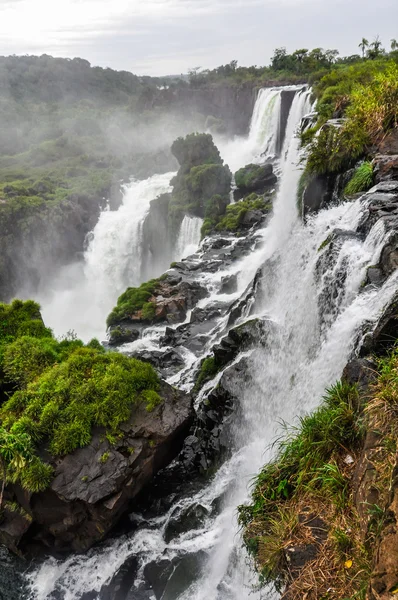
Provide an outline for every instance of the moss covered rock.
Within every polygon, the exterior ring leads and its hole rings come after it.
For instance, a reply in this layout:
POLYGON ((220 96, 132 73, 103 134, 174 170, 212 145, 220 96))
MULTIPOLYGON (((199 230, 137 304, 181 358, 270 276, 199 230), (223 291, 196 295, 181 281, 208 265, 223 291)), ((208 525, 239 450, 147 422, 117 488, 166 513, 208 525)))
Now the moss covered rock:
POLYGON ((252 192, 269 188, 275 185, 277 178, 274 174, 272 165, 270 164, 259 165, 255 164, 249 164, 239 170, 235 173, 235 182, 238 189, 244 192, 252 192))

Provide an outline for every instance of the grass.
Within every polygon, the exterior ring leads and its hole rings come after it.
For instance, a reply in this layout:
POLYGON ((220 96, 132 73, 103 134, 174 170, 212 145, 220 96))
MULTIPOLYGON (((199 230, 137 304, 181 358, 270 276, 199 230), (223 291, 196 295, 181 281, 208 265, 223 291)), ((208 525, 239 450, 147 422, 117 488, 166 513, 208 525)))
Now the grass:
POLYGON ((364 161, 355 171, 352 177, 344 189, 344 193, 349 196, 366 191, 372 187, 374 181, 373 164, 369 161, 364 161))
POLYGON ((357 590, 369 576, 369 559, 361 539, 359 518, 352 501, 350 483, 353 467, 344 460, 347 455, 357 457, 363 440, 364 430, 357 388, 344 383, 338 383, 327 392, 322 406, 313 413, 302 418, 298 427, 292 430, 279 444, 276 460, 267 465, 256 479, 251 504, 239 507, 239 519, 244 531, 244 543, 254 557, 262 585, 273 582, 282 590, 289 583, 289 599, 317 599, 322 598, 339 599, 354 596, 357 590), (313 544, 317 551, 300 573, 289 564, 290 549, 306 547, 313 544), (325 524, 324 538, 320 541, 310 524, 314 514, 325 524), (349 569, 346 565, 347 559, 353 562, 349 569))
POLYGON ((216 363, 215 357, 211 356, 204 359, 201 364, 200 370, 197 377, 194 388, 195 391, 199 391, 204 384, 208 381, 212 379, 217 373, 219 369, 216 363))

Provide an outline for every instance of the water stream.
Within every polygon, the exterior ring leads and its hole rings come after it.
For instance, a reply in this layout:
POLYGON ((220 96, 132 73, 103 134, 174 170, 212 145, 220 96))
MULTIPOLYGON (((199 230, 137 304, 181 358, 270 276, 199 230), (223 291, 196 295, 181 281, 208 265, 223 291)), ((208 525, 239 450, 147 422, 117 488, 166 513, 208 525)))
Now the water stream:
MULTIPOLYGON (((165 513, 148 522, 141 528, 93 549, 83 556, 73 556, 64 561, 49 559, 28 574, 31 600, 54 598, 65 600, 81 600, 89 591, 93 600, 104 600, 101 589, 129 557, 136 556, 140 564, 135 585, 123 600, 154 599, 156 594, 139 595, 145 565, 179 556, 192 561, 183 563, 184 577, 180 573, 166 587, 161 600, 255 600, 266 597, 279 597, 273 590, 257 590, 252 587, 256 582, 243 549, 236 519, 236 507, 248 499, 251 480, 265 462, 272 457, 272 443, 280 432, 281 420, 293 424, 298 416, 318 405, 326 387, 338 380, 353 350, 364 321, 374 321, 397 289, 397 275, 391 276, 382 287, 360 291, 367 266, 377 263, 385 235, 383 227, 377 223, 365 240, 347 236, 326 261, 328 249, 318 250, 333 229, 354 231, 367 204, 363 198, 322 211, 303 224, 297 215, 296 192, 301 170, 299 166, 299 144, 295 132, 302 117, 310 110, 309 91, 296 91, 286 129, 286 137, 280 160, 281 179, 272 217, 260 233, 261 242, 255 251, 228 270, 239 275, 237 297, 243 292, 258 270, 262 268, 261 295, 257 299, 254 308, 256 315, 273 321, 267 341, 267 348, 258 348, 248 357, 250 377, 241 382, 239 397, 243 419, 236 423, 231 443, 234 452, 207 484, 193 495, 181 498, 165 513), (199 528, 188 530, 166 543, 165 532, 170 521, 193 504, 203 506, 207 515, 199 528), (331 296, 330 289, 342 267, 347 271, 339 294, 331 296)), ((257 101, 247 144, 235 158, 235 163, 246 164, 248 145, 252 156, 258 156, 261 150, 272 154, 278 133, 277 116, 281 90, 266 90, 261 92, 257 101)), ((95 257, 97 245, 91 242, 85 264, 90 256, 94 262, 107 260, 109 267, 106 271, 114 283, 125 281, 115 257, 117 226, 108 241, 109 257, 95 257)), ((186 222, 181 233, 180 255, 196 240, 198 223, 186 222)), ((204 274, 202 279, 213 291, 208 303, 216 297, 219 274, 204 274)), ((107 213, 97 227, 105 229, 117 216, 107 213)), ((135 276, 134 268, 128 274, 131 283, 135 276)), ((162 186, 167 187, 167 177, 163 176, 162 186)), ((178 386, 178 377, 172 383, 178 386)))

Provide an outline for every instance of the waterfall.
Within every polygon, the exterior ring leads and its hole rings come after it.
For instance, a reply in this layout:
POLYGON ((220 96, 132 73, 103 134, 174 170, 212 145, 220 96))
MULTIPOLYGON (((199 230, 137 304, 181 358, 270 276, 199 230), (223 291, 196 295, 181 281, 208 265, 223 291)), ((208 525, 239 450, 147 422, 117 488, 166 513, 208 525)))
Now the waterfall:
POLYGON ((281 96, 282 88, 266 88, 260 90, 256 100, 250 125, 249 134, 246 138, 238 137, 232 140, 226 142, 222 139, 216 139, 216 143, 224 160, 230 167, 234 171, 250 163, 260 163, 268 159, 276 158, 277 148, 280 132, 281 96))
MULTIPOLYGON (((106 317, 112 309, 119 295, 129 286, 136 286, 142 283, 141 274, 142 248, 142 231, 144 220, 149 210, 150 201, 163 193, 171 190, 169 183, 174 173, 159 174, 142 181, 135 181, 125 187, 122 204, 117 211, 103 211, 94 229, 88 237, 88 247, 84 254, 83 261, 62 269, 57 279, 51 283, 51 289, 44 290, 37 298, 41 305, 44 320, 58 335, 72 329, 82 338, 87 341, 92 337, 104 338, 106 317)), ((153 277, 161 274, 152 272, 153 277)))
POLYGON ((177 240, 175 245, 174 256, 174 260, 179 260, 195 252, 198 248, 201 237, 201 229, 203 222, 201 218, 189 216, 185 216, 181 224, 177 240))
MULTIPOLYGON (((247 257, 225 269, 239 274, 238 285, 241 294, 260 266, 262 270, 262 293, 255 305, 256 315, 270 319, 275 325, 268 334, 267 349, 258 348, 248 359, 250 367, 248 374, 240 382, 239 399, 242 416, 236 424, 231 441, 232 455, 218 470, 208 483, 196 492, 177 501, 171 508, 132 532, 91 550, 84 556, 73 556, 65 560, 49 559, 27 575, 31 600, 44 600, 55 597, 64 600, 82 600, 86 592, 94 600, 104 600, 100 589, 129 557, 136 556, 140 565, 136 585, 144 578, 144 568, 149 562, 185 556, 197 556, 197 571, 193 581, 184 584, 186 589, 165 592, 161 600, 257 600, 265 596, 251 586, 257 584, 257 576, 251 573, 236 521, 236 507, 248 499, 251 481, 263 464, 273 457, 272 443, 281 432, 280 421, 294 423, 296 417, 317 407, 326 388, 338 380, 353 350, 362 323, 375 320, 398 288, 398 273, 393 274, 381 287, 360 291, 368 266, 377 263, 385 238, 383 226, 377 222, 365 240, 345 235, 341 244, 333 247, 333 260, 321 262, 328 249, 318 250, 333 229, 355 231, 365 208, 363 199, 333 207, 309 218, 305 226, 298 218, 296 206, 296 189, 300 174, 298 140, 294 133, 309 107, 309 92, 304 90, 294 98, 281 160, 281 180, 272 216, 261 232, 261 244, 247 257), (208 515, 200 526, 181 534, 167 544, 164 538, 164 530, 170 520, 187 508, 198 504, 206 508, 208 515), (337 297, 329 292, 340 268, 345 268, 346 276, 337 297)), ((266 128, 271 138, 275 131, 269 110, 272 92, 268 90, 258 98, 249 138, 259 140, 266 128), (268 116, 260 115, 259 101, 268 116)), ((201 273, 201 283, 208 283, 209 303, 215 300, 213 274, 201 273)), ((133 589, 124 600, 155 597, 150 590, 143 594, 133 589)), ((274 590, 267 590, 269 599, 280 597, 274 590)), ((272 147, 272 140, 264 140, 264 147, 272 147)), ((183 237, 188 240, 188 223, 183 237)))

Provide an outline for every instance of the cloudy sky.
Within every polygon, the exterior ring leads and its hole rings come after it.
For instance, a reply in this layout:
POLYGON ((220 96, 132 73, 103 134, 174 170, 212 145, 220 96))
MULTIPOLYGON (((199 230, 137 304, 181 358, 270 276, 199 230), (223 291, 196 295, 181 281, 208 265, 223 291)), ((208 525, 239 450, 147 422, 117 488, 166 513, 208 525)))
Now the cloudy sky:
POLYGON ((79 56, 87 59, 93 64, 132 71, 138 74, 158 75, 184 72, 194 67, 210 68, 237 59, 241 65, 267 65, 275 47, 286 46, 289 51, 304 47, 338 48, 343 55, 358 52, 357 46, 363 36, 372 39, 379 33, 387 47, 391 38, 398 38, 398 0, 0 0, 0 54, 48 54, 65 57, 79 56))

